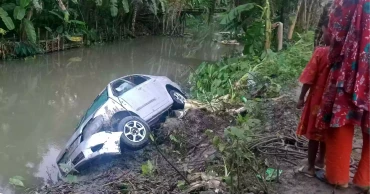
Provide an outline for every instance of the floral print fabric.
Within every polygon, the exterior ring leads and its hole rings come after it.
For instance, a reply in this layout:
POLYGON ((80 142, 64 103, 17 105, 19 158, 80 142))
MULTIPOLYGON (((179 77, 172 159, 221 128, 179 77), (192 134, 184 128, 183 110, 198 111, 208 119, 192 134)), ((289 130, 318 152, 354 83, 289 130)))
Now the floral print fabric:
POLYGON ((316 127, 323 129, 331 127, 340 127, 349 124, 360 126, 367 132, 370 133, 369 124, 369 75, 370 53, 370 0, 335 0, 331 9, 329 24, 329 31, 332 35, 331 50, 329 56, 329 60, 332 65, 327 82, 320 109, 317 120, 316 127))

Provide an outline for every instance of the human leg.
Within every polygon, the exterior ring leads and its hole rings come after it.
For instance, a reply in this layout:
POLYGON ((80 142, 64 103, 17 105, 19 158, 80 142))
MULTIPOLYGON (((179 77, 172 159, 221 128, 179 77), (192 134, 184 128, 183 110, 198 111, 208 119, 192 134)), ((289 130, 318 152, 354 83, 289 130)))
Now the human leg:
POLYGON ((320 142, 319 149, 319 153, 315 163, 315 167, 316 166, 319 168, 324 168, 325 164, 324 161, 325 163, 325 159, 326 147, 325 142, 320 142))
POLYGON ((339 128, 331 128, 326 130, 326 162, 325 160, 326 166, 326 171, 325 176, 327 180, 330 184, 337 185, 344 187, 348 187, 349 177, 349 173, 350 157, 352 150, 352 141, 354 133, 354 125, 346 125, 339 128))
POLYGON ((320 142, 318 141, 313 140, 309 140, 308 147, 308 171, 312 173, 313 176, 315 172, 315 168, 316 156, 318 151, 319 145, 320 142))
POLYGON ((353 183, 358 186, 365 189, 369 189, 370 185, 370 135, 364 132, 364 128, 362 133, 363 137, 363 143, 362 150, 361 159, 358 166, 357 171, 354 178, 353 183))
POLYGON ((298 171, 308 177, 312 177, 311 178, 315 176, 315 166, 316 156, 318 149, 319 145, 319 141, 313 140, 309 140, 308 147, 308 164, 299 168, 298 171))

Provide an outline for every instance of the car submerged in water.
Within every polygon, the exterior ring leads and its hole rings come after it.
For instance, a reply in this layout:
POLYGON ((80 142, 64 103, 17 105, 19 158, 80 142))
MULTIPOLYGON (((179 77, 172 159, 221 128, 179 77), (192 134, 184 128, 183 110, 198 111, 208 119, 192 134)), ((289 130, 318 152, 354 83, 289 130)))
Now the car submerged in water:
POLYGON ((73 170, 81 166, 89 160, 102 155, 120 155, 123 147, 131 150, 138 150, 143 148, 149 143, 150 127, 157 123, 163 114, 169 110, 183 109, 186 98, 179 85, 171 81, 169 78, 161 76, 139 75, 130 75, 112 81, 106 87, 96 98, 83 116, 74 133, 58 156, 56 161, 62 176, 65 176, 73 170))

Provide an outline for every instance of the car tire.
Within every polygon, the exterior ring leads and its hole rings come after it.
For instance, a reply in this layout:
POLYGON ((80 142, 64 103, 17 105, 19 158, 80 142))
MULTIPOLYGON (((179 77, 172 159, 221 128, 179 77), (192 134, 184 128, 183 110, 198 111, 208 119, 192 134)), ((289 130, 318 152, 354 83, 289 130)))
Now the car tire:
POLYGON ((173 103, 172 108, 174 110, 184 109, 185 105, 185 99, 186 99, 184 95, 178 91, 176 90, 170 90, 169 93, 172 99, 173 99, 173 103))
POLYGON ((149 126, 144 120, 137 116, 127 116, 129 117, 125 117, 118 123, 117 130, 123 132, 120 138, 120 142, 122 147, 132 150, 139 150, 145 147, 149 142, 150 128, 149 126))

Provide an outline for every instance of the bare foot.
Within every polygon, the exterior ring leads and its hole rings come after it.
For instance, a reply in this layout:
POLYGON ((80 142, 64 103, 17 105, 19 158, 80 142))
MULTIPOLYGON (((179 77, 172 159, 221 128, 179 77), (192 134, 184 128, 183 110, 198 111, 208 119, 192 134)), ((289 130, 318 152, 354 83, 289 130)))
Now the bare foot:
POLYGON ((348 183, 344 184, 339 184, 334 186, 336 186, 340 189, 346 189, 350 186, 349 185, 348 183))
POLYGON ((303 174, 308 177, 313 178, 315 175, 315 170, 314 168, 310 168, 307 166, 303 166, 299 168, 298 171, 299 172, 303 174))

